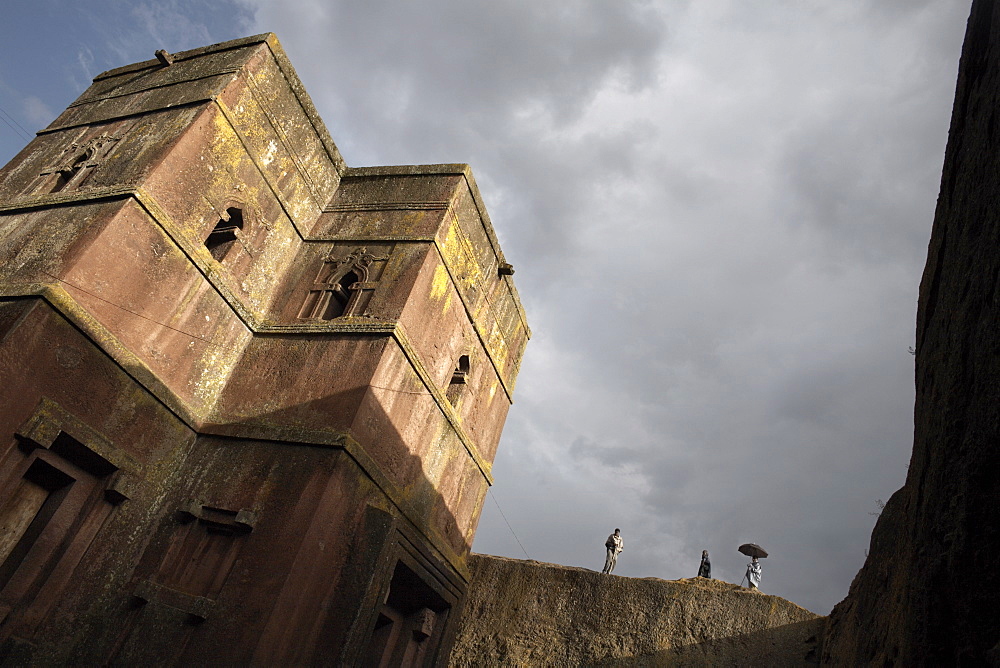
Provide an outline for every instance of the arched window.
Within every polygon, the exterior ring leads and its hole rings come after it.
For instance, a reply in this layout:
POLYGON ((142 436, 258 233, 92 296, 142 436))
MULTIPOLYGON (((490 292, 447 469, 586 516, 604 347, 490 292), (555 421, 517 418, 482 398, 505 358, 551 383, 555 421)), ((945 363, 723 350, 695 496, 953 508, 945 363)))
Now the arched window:
POLYGON ((446 393, 448 400, 453 404, 457 404, 463 393, 463 389, 467 384, 469 380, 470 366, 470 360, 469 355, 465 354, 459 356, 454 370, 451 377, 446 393))
POLYGON ((457 364, 452 376, 451 384, 467 384, 468 380, 468 376, 470 369, 469 355, 461 355, 458 360, 457 364))
POLYGON ((94 169, 100 165, 111 149, 111 145, 120 139, 106 134, 102 134, 89 140, 82 144, 74 143, 63 152, 60 162, 40 174, 43 179, 38 188, 46 192, 55 193, 68 189, 76 189, 88 180, 94 169))
POLYGON ((330 320, 341 317, 348 317, 356 315, 360 292, 373 289, 369 281, 370 266, 376 258, 363 247, 353 251, 340 261, 328 256, 323 263, 300 311, 299 317, 304 319, 319 320, 330 320), (327 269, 328 265, 332 265, 332 269, 327 269))
POLYGON ((354 269, 346 273, 337 281, 330 285, 330 298, 326 306, 325 312, 320 317, 327 320, 342 316, 347 312, 352 297, 354 293, 352 286, 360 280, 354 269))
POLYGON ((205 246, 217 261, 222 262, 240 239, 240 235, 244 227, 244 219, 242 210, 235 207, 229 207, 205 241, 205 246))
POLYGON ((70 164, 56 172, 56 180, 50 192, 55 193, 62 190, 82 171, 88 160, 88 154, 82 153, 70 164))

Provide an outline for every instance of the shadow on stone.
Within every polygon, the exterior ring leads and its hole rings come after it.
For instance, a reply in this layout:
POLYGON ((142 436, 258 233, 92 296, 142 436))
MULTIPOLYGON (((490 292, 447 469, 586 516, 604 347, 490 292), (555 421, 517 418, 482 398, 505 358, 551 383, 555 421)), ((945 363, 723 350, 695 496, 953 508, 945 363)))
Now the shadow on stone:
POLYGON ((675 647, 650 654, 617 658, 597 661, 589 665, 602 668, 681 666, 703 667, 725 666, 755 668, 803 666, 818 665, 821 651, 821 641, 825 618, 818 618, 747 634, 718 638, 700 643, 675 647))

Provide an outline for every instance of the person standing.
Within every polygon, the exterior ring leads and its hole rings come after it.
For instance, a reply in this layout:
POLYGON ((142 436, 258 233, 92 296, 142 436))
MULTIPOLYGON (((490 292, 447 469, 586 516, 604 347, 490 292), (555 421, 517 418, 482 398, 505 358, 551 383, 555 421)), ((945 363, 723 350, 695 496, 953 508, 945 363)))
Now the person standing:
POLYGON ((711 564, 708 551, 703 549, 701 561, 697 577, 703 577, 711 580, 711 564))
POLYGON ((749 589, 758 589, 762 578, 762 569, 757 557, 753 556, 751 562, 747 567, 746 577, 749 589))
POLYGON ((607 551, 606 562, 602 573, 607 574, 611 574, 616 564, 618 554, 623 550, 623 540, 620 533, 620 529, 616 528, 613 534, 609 536, 605 544, 607 551))

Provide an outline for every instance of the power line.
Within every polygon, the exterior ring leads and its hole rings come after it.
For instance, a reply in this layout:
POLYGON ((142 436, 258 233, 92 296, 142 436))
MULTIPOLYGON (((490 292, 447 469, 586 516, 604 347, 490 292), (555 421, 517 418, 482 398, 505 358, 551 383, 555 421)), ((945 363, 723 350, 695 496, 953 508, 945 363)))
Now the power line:
POLYGON ((29 141, 33 138, 31 134, 18 123, 16 119, 1 106, 0 107, 0 119, 13 130, 24 138, 29 141))
POLYGON ((14 132, 20 139, 24 139, 30 141, 31 139, 26 137, 13 125, 9 122, 2 116, 0 116, 0 121, 1 121, 14 131, 14 132))

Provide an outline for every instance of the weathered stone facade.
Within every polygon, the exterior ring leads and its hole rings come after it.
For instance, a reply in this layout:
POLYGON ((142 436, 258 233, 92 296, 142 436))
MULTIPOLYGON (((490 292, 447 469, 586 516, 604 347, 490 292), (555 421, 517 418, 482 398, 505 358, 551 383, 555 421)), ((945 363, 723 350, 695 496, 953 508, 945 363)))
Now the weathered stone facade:
POLYGON ((107 72, 0 172, 0 664, 338 665, 365 660, 435 664, 446 656, 470 575, 466 563, 529 330, 512 279, 468 166, 446 165, 351 169, 346 167, 273 34, 170 55, 107 72))

